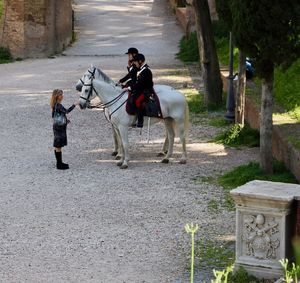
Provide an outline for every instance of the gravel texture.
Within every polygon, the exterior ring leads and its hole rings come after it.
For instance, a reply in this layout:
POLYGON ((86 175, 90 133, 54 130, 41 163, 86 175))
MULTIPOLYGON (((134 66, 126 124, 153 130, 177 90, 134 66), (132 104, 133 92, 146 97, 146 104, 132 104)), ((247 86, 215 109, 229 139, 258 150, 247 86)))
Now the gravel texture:
POLYGON ((92 62, 117 80, 125 72, 126 58, 123 53, 137 38, 137 46, 142 49, 151 62, 156 80, 177 87, 186 82, 193 84, 189 76, 174 78, 169 76, 170 72, 186 68, 174 58, 181 32, 167 6, 167 1, 134 1, 76 0, 78 41, 61 56, 51 59, 28 60, 0 66, 0 114, 1 150, 0 167, 0 282, 58 282, 151 283, 186 282, 184 278, 188 264, 189 238, 183 229, 186 223, 194 222, 200 225, 199 236, 212 237, 234 235, 234 213, 222 210, 212 218, 207 202, 211 199, 223 199, 222 189, 214 185, 192 181, 195 176, 213 176, 258 157, 257 149, 235 150, 207 142, 217 129, 206 125, 191 125, 188 148, 189 159, 186 165, 178 165, 179 143, 175 148, 174 160, 169 164, 161 164, 156 154, 162 146, 165 128, 159 124, 151 127, 151 139, 148 145, 145 129, 142 135, 135 129, 130 130, 131 160, 129 170, 120 170, 112 156, 112 145, 111 128, 100 110, 73 111, 70 115, 71 123, 68 129, 68 145, 63 152, 63 160, 70 164, 70 170, 62 172, 55 169, 55 160, 52 146, 53 140, 49 98, 53 88, 64 88, 66 96, 63 104, 68 107, 78 96, 74 90, 75 83, 92 62), (122 5, 121 12, 116 8, 122 5))

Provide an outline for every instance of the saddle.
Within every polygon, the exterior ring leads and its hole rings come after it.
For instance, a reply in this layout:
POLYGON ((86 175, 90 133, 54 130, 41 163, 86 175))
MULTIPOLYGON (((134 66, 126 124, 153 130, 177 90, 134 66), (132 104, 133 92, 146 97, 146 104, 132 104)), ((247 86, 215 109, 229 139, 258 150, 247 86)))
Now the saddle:
MULTIPOLYGON (((157 95, 154 90, 153 91, 150 95, 146 95, 142 93, 138 98, 137 101, 139 105, 139 108, 141 108, 143 113, 143 116, 159 118, 163 118, 159 99, 157 95)), ((126 110, 129 115, 136 115, 136 107, 134 104, 137 102, 133 100, 132 93, 129 93, 128 98, 126 105, 126 110)))

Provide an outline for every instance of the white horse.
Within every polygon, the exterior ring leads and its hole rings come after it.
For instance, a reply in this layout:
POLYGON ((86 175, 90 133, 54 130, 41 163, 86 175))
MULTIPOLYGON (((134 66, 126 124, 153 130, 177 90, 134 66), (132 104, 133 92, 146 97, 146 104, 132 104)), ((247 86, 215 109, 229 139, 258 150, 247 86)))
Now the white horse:
MULTIPOLYGON (((115 85, 114 81, 100 70, 93 67, 91 67, 77 84, 75 88, 80 89, 82 85, 80 100, 80 107, 84 109, 89 106, 91 100, 98 96, 102 104, 106 109, 105 114, 112 124, 117 134, 118 143, 120 143, 121 159, 117 164, 122 169, 128 168, 129 157, 128 146, 128 129, 136 117, 126 112, 126 103, 128 94, 123 92, 121 87, 115 85)), ((158 97, 159 97, 163 119, 165 124, 167 134, 162 152, 166 154, 161 162, 168 163, 173 153, 173 149, 175 134, 175 127, 177 127, 182 147, 182 155, 180 161, 181 164, 185 164, 187 159, 186 144, 186 137, 188 129, 189 114, 187 102, 183 94, 169 86, 161 85, 156 85, 154 88, 158 97)), ((158 122, 162 119, 152 118, 152 122, 158 122)))

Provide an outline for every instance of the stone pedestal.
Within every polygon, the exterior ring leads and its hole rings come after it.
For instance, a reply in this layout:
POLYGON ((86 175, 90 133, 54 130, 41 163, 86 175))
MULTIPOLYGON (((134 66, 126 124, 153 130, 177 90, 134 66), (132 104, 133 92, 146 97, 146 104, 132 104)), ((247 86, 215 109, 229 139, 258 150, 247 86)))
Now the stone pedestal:
POLYGON ((296 201, 300 194, 300 186, 292 184, 280 183, 261 181, 252 181, 232 191, 231 194, 236 204, 236 267, 243 266, 249 273, 261 278, 270 278, 268 279, 279 278, 282 274, 282 269, 279 260, 285 258, 292 259, 292 238, 295 234, 296 226, 296 201))

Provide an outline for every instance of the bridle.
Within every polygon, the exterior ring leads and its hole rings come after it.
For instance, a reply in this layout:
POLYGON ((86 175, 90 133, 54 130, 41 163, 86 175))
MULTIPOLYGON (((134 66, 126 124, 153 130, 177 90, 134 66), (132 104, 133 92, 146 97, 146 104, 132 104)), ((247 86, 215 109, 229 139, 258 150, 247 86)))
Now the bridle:
POLYGON ((96 69, 95 67, 93 71, 88 70, 88 72, 92 75, 89 78, 90 81, 91 79, 91 84, 85 84, 83 80, 81 78, 80 80, 84 87, 85 86, 91 86, 90 90, 88 94, 87 98, 86 98, 82 96, 80 96, 80 98, 88 102, 89 104, 90 102, 90 98, 92 95, 92 94, 94 90, 96 94, 98 94, 96 90, 94 88, 93 84, 93 80, 95 77, 95 73, 96 69))
MULTIPOLYGON (((88 71, 91 75, 92 76, 88 79, 92 81, 88 84, 85 84, 80 78, 80 80, 83 84, 83 86, 88 87, 90 87, 90 89, 87 97, 80 96, 80 98, 86 101, 90 104, 91 100, 90 99, 91 95, 92 97, 93 91, 95 92, 97 96, 99 96, 93 84, 93 80, 95 79, 95 75, 96 67, 93 71, 93 72, 89 70, 88 71)), ((97 105, 89 106, 87 107, 90 108, 102 108, 104 109, 112 106, 116 103, 128 92, 126 90, 122 92, 116 97, 110 101, 106 103, 99 102, 97 105)), ((128 100, 127 98, 126 100, 111 113, 109 114, 109 118, 125 104, 128 100)))

